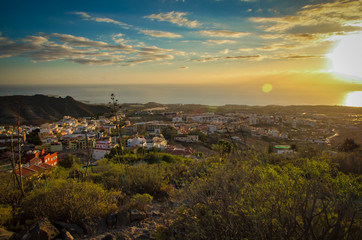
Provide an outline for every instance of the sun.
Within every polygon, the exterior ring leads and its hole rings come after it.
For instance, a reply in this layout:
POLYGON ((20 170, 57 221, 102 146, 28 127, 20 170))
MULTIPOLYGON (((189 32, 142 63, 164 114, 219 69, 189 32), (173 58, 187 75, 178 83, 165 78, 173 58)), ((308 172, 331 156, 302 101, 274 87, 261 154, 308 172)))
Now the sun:
POLYGON ((345 75, 347 77, 362 81, 362 32, 341 36, 339 41, 336 46, 328 56, 331 61, 331 71, 337 74, 345 75))
POLYGON ((346 95, 344 102, 344 106, 361 107, 362 107, 362 91, 354 91, 356 92, 351 92, 346 95))

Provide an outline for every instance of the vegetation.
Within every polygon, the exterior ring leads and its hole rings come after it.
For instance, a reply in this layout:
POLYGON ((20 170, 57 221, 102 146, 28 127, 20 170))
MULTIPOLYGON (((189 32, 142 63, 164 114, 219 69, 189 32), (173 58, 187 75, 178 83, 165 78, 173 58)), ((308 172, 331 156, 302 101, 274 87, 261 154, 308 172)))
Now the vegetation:
POLYGON ((178 218, 170 227, 166 239, 171 235, 177 239, 332 239, 357 239, 361 223, 356 215, 360 206, 361 192, 360 178, 338 172, 326 159, 297 159, 293 162, 283 165, 264 163, 256 159, 248 159, 248 161, 237 161, 233 160, 210 170, 206 177, 199 178, 184 189, 182 195, 187 203, 179 209, 178 218))
POLYGON ((26 135, 26 139, 28 143, 36 145, 41 145, 42 143, 42 142, 39 136, 40 129, 34 129, 33 131, 26 135))
POLYGON ((239 152, 229 141, 221 140, 212 147, 217 151, 217 155, 199 160, 192 160, 157 152, 142 153, 132 152, 125 152, 125 162, 119 163, 110 155, 92 168, 87 176, 83 175, 85 171, 72 156, 68 156, 57 169, 38 178, 28 179, 25 183, 25 197, 22 196, 10 174, 0 174, 0 225, 10 230, 18 230, 20 226, 26 226, 40 218, 47 217, 52 220, 76 223, 80 225, 94 223, 111 213, 130 208, 146 211, 153 202, 163 202, 172 199, 175 207, 168 210, 168 215, 164 216, 167 226, 160 229, 157 235, 159 239, 358 239, 362 223, 358 211, 361 207, 361 176, 357 173, 342 171, 342 163, 353 155, 357 160, 361 153, 341 153, 335 157, 327 156, 314 152, 296 154, 288 157, 249 150, 239 152))

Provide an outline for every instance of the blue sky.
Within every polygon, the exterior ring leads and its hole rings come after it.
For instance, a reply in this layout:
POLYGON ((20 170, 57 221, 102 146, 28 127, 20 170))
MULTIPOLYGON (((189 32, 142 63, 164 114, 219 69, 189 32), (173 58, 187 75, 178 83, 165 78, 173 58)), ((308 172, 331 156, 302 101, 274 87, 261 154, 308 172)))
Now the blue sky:
POLYGON ((84 84, 161 83, 247 83, 264 84, 267 80, 274 86, 282 86, 296 89, 308 85, 328 88, 349 90, 354 87, 359 89, 362 77, 358 67, 348 68, 335 60, 342 57, 335 49, 339 47, 339 52, 346 52, 342 62, 358 61, 361 47, 358 43, 362 35, 362 0, 356 0, 219 0, 92 0, 34 1, 2 0, 0 4, 0 84, 84 84), (342 43, 352 42, 347 47, 342 43), (350 72, 352 76, 345 78, 350 72))

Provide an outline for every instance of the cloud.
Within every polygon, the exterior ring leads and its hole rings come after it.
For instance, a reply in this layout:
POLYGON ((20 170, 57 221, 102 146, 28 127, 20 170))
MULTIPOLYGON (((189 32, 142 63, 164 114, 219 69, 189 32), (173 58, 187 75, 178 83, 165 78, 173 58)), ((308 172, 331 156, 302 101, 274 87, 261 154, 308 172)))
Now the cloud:
POLYGON ((78 37, 68 34, 64 34, 54 33, 49 36, 53 36, 55 37, 60 41, 74 47, 103 47, 108 45, 107 43, 99 41, 95 41, 82 37, 78 37))
POLYGON ((121 61, 116 59, 96 59, 78 58, 72 58, 74 59, 69 59, 66 61, 70 61, 75 63, 91 65, 108 65, 118 63, 122 62, 121 61))
POLYGON ((120 33, 112 36, 112 40, 116 43, 123 44, 127 42, 129 42, 123 38, 122 39, 123 35, 123 34, 120 33))
POLYGON ((239 48, 241 49, 237 49, 242 52, 252 51, 255 49, 251 48, 239 48))
POLYGON ((35 51, 42 49, 42 45, 48 41, 46 38, 39 36, 29 36, 27 37, 22 39, 21 38, 19 42, 16 42, 12 40, 5 37, 1 37, 0 40, 0 58, 4 58, 9 57, 20 55, 28 52, 35 51))
POLYGON ((268 51, 272 51, 280 49, 293 49, 303 47, 302 45, 298 44, 281 43, 274 43, 272 44, 257 48, 257 50, 268 51))
POLYGON ((217 37, 224 37, 239 38, 250 34, 251 33, 240 32, 236 32, 225 30, 201 30, 203 31, 199 31, 199 33, 206 36, 217 37))
POLYGON ((324 58, 323 56, 311 55, 288 55, 286 56, 282 56, 278 58, 283 59, 304 59, 319 58, 324 58))
POLYGON ((229 53, 229 49, 226 49, 221 51, 218 53, 225 54, 229 53))
POLYGON ((146 30, 142 30, 139 32, 149 36, 163 38, 180 38, 183 37, 179 34, 177 34, 169 32, 162 31, 146 30))
POLYGON ((90 15, 84 12, 71 12, 71 14, 73 14, 78 15, 84 19, 89 19, 92 17, 90 15))
POLYGON ((219 44, 217 45, 226 44, 235 44, 236 42, 237 41, 229 40, 207 40, 207 41, 202 43, 207 44, 219 44))
POLYGON ((341 0, 338 1, 305 6, 293 16, 289 16, 269 18, 259 17, 250 18, 252 22, 267 24, 261 27, 270 32, 288 32, 286 31, 297 33, 308 32, 323 33, 341 31, 352 31, 359 27, 354 25, 358 22, 362 21, 361 13, 362 11, 362 5, 360 0, 341 0))
POLYGON ((260 55, 250 55, 244 56, 246 55, 243 55, 239 56, 235 56, 217 57, 209 57, 193 60, 196 62, 207 62, 211 61, 228 60, 261 60, 262 58, 262 56, 260 55))
POLYGON ((201 24, 196 20, 191 21, 184 17, 184 16, 188 14, 189 13, 182 12, 178 12, 173 11, 166 13, 152 14, 148 16, 145 16, 145 18, 148 18, 152 20, 162 21, 169 22, 175 24, 179 26, 183 26, 191 28, 195 28, 201 26, 201 24))
POLYGON ((178 68, 180 70, 186 70, 190 68, 187 66, 183 66, 178 68))
MULTIPOLYGON (((75 36, 68 34, 50 33, 52 34, 43 34, 43 36, 29 36, 15 41, 4 37, 0 37, 0 58, 18 56, 30 58, 33 62, 44 61, 52 61, 63 60, 74 63, 92 65, 108 65, 112 64, 131 65, 147 62, 157 62, 167 60, 173 60, 175 55, 184 56, 185 52, 159 48, 154 46, 150 47, 143 45, 140 47, 134 47, 130 45, 122 44, 113 45, 100 41, 96 41, 83 37, 75 36)), ((113 35, 117 42, 118 37, 122 37, 122 34, 113 35)))
POLYGON ((132 26, 122 22, 114 20, 115 19, 105 18, 97 17, 93 17, 87 13, 85 12, 71 12, 71 14, 74 14, 79 16, 84 20, 99 22, 109 23, 118 25, 125 29, 128 29, 132 27, 132 26))

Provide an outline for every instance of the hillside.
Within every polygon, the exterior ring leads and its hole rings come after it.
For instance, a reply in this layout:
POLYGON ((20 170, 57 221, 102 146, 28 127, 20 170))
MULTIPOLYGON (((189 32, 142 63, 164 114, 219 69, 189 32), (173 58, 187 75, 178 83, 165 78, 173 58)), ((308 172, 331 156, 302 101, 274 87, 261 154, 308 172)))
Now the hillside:
POLYGON ((29 124, 38 125, 47 122, 56 121, 67 115, 77 117, 93 116, 97 114, 101 114, 108 111, 107 107, 103 105, 96 105, 86 104, 75 100, 71 97, 68 96, 64 98, 58 97, 53 97, 42 95, 26 96, 22 96, 4 96, 0 97, 0 124, 16 124, 17 115, 20 108, 20 118, 21 124, 29 124))

